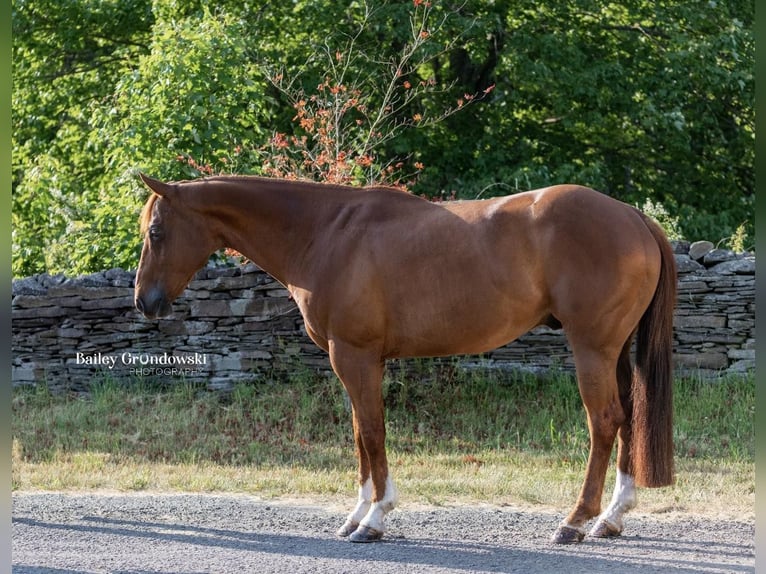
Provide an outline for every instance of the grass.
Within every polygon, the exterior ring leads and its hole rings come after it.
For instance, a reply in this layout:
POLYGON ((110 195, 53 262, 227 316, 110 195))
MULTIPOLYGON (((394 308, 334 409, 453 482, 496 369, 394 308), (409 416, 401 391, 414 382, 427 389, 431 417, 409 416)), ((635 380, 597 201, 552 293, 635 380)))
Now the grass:
MULTIPOLYGON (((348 404, 340 383, 299 372, 291 381, 240 384, 230 393, 215 393, 187 383, 162 388, 140 383, 122 386, 108 380, 95 385, 89 395, 53 396, 45 386, 15 389, 13 399, 13 490, 104 489, 126 491, 242 492, 267 497, 353 498, 355 491, 355 463, 348 404)), ((392 372, 385 382, 389 463, 404 501, 444 504, 485 502, 568 509, 577 498, 587 457, 588 433, 575 381, 565 373, 548 377, 462 370, 421 362, 406 372, 392 372)), ((678 480, 674 487, 641 491, 641 510, 653 512, 679 511, 753 516, 754 512, 754 376, 712 381, 689 378, 675 382, 675 426, 678 480)))

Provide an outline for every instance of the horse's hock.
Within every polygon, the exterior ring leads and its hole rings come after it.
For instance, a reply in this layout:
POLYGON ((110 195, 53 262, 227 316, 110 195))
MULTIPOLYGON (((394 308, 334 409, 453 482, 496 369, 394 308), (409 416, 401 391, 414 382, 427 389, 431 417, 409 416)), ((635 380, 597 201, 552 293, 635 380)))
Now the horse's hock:
MULTIPOLYGON (((14 385, 46 383, 54 390, 84 390, 94 381, 108 376, 115 379, 139 376, 168 378, 176 377, 205 382, 212 388, 226 388, 239 381, 253 380, 254 376, 277 376, 301 368, 330 373, 328 357, 307 338, 298 309, 282 286, 251 263, 236 267, 208 267, 200 271, 174 306, 174 316, 156 321, 145 320, 133 306, 134 273, 116 269, 76 278, 40 275, 12 281, 12 381, 14 385)), ((755 256, 713 248, 710 242, 674 242, 678 272, 678 297, 674 323, 674 355, 677 370, 712 374, 720 372, 737 373, 755 369, 755 256)), ((512 343, 479 357, 461 357, 460 362, 467 366, 541 370, 553 368, 573 369, 571 356, 563 333, 540 326, 512 343)))

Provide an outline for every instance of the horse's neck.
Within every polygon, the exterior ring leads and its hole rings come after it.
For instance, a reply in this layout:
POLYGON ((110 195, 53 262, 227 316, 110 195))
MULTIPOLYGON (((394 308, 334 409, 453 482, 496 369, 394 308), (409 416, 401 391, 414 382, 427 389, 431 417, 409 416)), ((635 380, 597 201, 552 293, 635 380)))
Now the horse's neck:
POLYGON ((295 281, 295 270, 306 250, 313 242, 316 234, 324 227, 323 220, 331 216, 332 206, 331 193, 325 194, 325 190, 314 190, 300 184, 292 186, 266 180, 250 182, 244 180, 231 185, 221 186, 216 192, 216 203, 209 208, 221 225, 221 233, 226 247, 237 250, 284 284, 295 281))

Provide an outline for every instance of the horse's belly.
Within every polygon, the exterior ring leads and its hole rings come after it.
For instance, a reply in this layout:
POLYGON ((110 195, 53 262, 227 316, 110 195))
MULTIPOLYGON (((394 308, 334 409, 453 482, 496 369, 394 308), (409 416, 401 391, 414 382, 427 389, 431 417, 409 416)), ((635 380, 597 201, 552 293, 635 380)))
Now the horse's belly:
POLYGON ((438 318, 418 317, 410 317, 397 329, 392 329, 387 338, 391 343, 388 356, 395 357, 442 356, 464 354, 477 354, 491 351, 516 339, 534 327, 539 323, 539 313, 524 311, 510 312, 503 309, 489 308, 480 311, 474 310, 468 312, 452 311, 438 318))

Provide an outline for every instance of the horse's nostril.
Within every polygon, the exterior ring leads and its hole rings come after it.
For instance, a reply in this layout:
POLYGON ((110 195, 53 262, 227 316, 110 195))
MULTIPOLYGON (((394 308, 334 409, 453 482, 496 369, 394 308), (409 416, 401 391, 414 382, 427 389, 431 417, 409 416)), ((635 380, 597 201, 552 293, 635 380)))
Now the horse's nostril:
POLYGON ((153 319, 170 314, 171 309, 163 291, 155 286, 146 290, 142 290, 140 294, 136 292, 134 303, 137 310, 147 318, 153 319))

